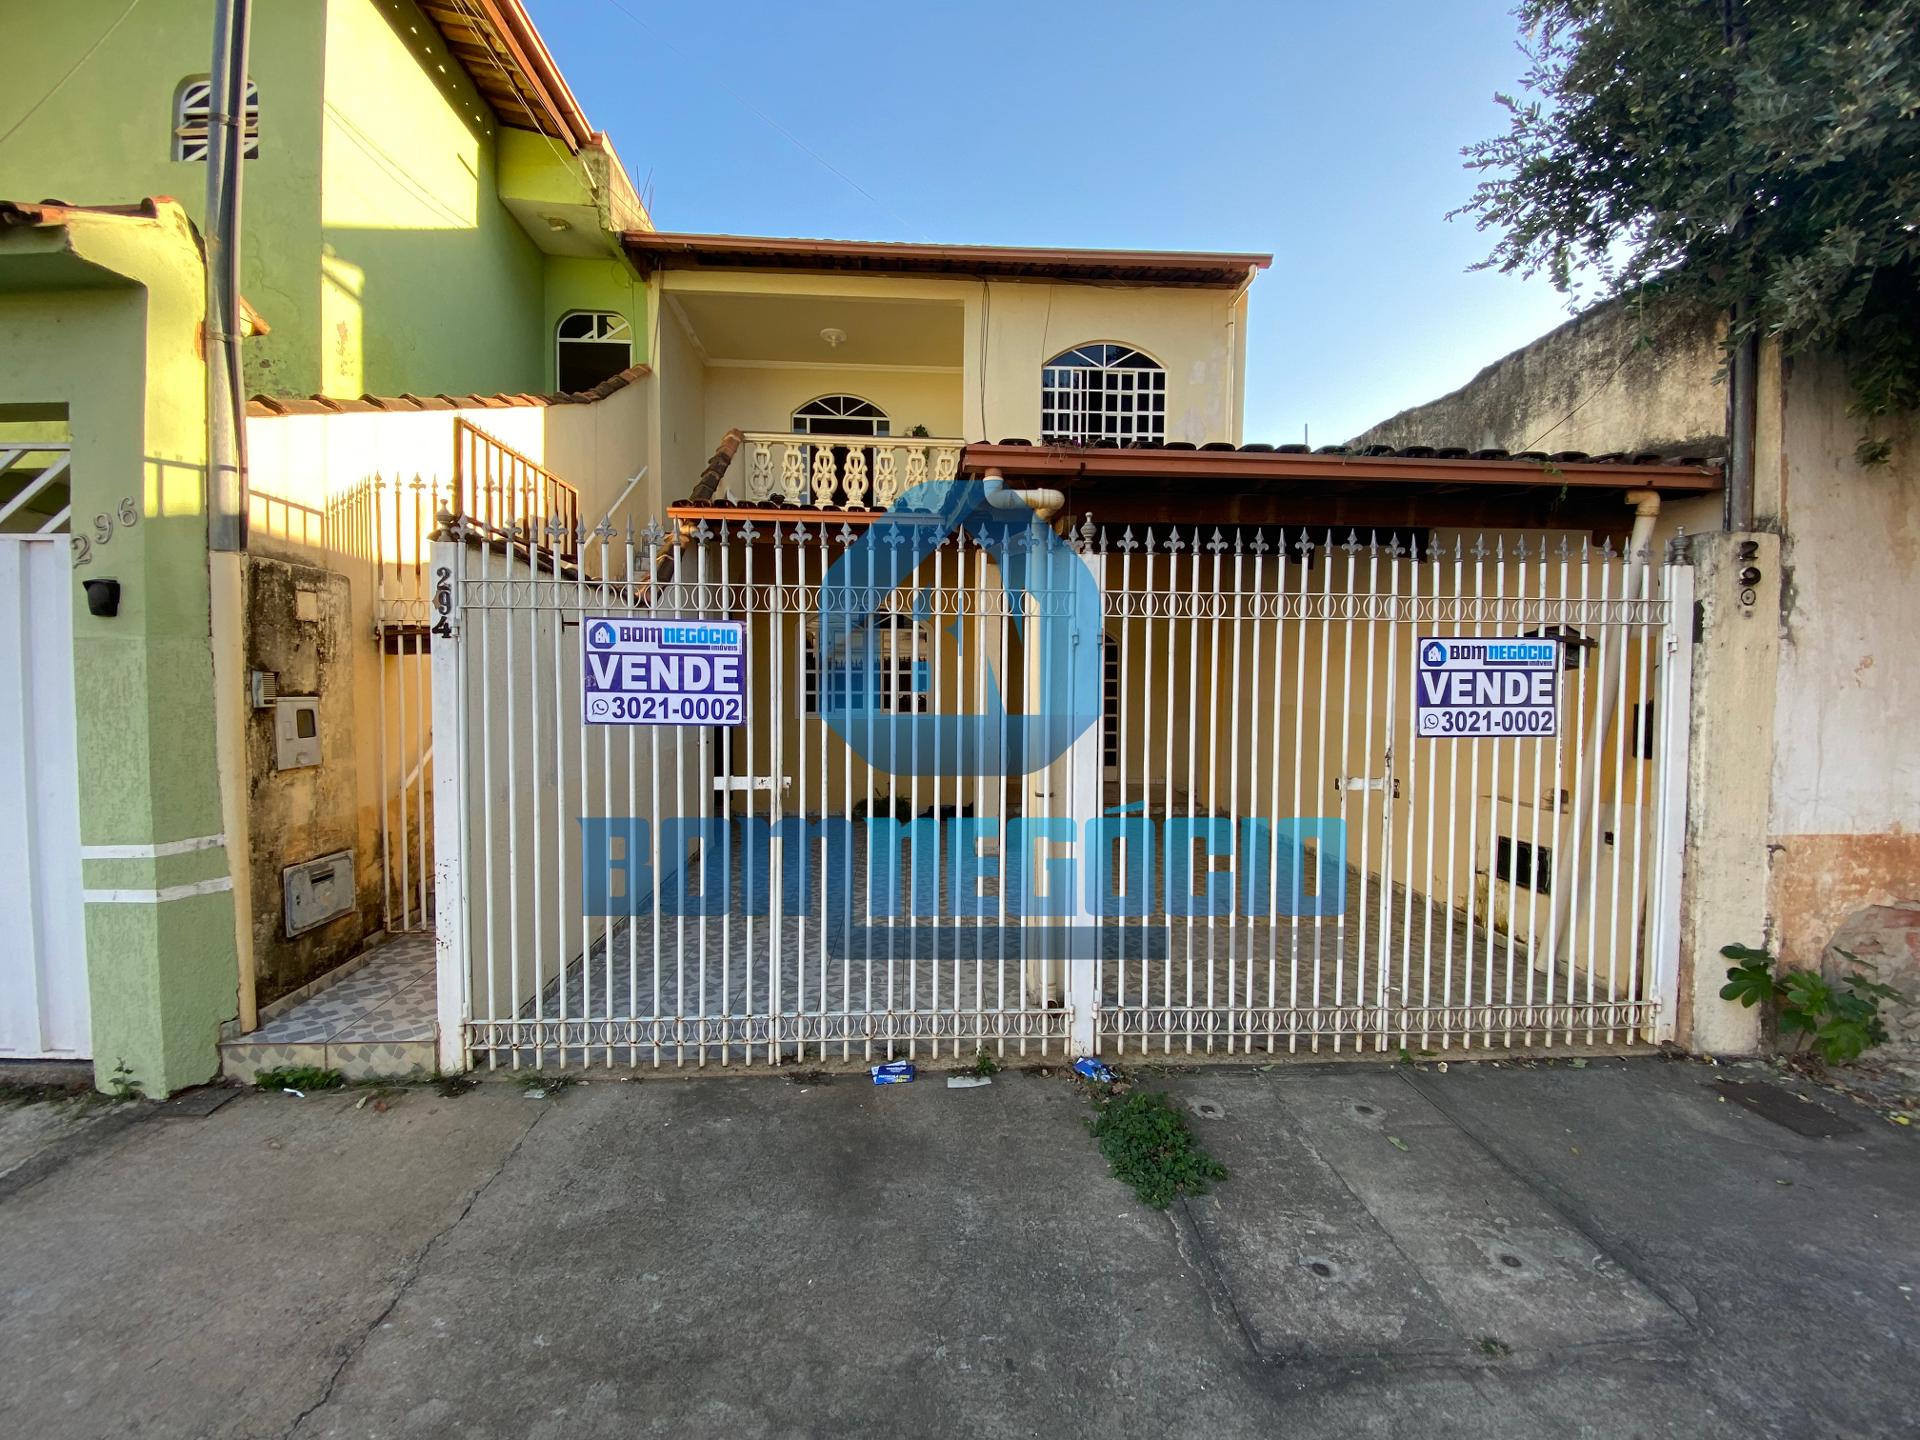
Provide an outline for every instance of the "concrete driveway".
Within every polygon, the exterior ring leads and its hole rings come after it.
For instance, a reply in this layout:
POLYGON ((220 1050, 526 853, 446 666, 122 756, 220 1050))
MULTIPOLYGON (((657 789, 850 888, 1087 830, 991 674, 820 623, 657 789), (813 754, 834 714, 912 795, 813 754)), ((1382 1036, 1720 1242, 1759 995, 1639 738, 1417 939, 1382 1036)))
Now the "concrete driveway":
POLYGON ((83 1134, 0 1201, 0 1390, 8 1433, 24 1436, 495 1437, 882 1435, 1543 1437, 1912 1435, 1920 1421, 1920 1158, 1912 1134, 1845 1100, 1775 1100, 1808 1136, 1748 1108, 1715 1082, 1766 1074, 1652 1059, 1549 1066, 1290 1066, 1145 1075, 1189 1107, 1195 1132, 1232 1173, 1214 1194, 1153 1213, 1109 1176, 1084 1127, 1087 1100, 1060 1075, 1001 1074, 988 1089, 948 1090, 938 1076, 879 1090, 852 1076, 800 1086, 775 1077, 595 1079, 537 1100, 500 1081, 452 1098, 416 1088, 361 1105, 368 1092, 240 1096, 203 1115, 192 1104, 83 1134))

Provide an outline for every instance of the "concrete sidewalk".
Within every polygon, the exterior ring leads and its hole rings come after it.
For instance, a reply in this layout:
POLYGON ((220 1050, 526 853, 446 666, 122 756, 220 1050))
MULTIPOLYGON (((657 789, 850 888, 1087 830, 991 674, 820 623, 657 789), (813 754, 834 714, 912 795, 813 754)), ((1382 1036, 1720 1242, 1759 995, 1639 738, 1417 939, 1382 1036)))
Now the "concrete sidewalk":
POLYGON ((0 1403, 9 1435, 566 1437, 823 1435, 1670 1436, 1911 1436, 1920 1418, 1920 1155, 1914 1136, 1839 1098, 1786 1113, 1858 1126, 1828 1138, 1807 1137, 1725 1098, 1715 1081, 1764 1075, 1685 1062, 1595 1060, 1582 1067, 1324 1065, 1146 1075, 1190 1107, 1195 1131, 1233 1174, 1215 1193, 1155 1214, 1109 1177, 1085 1130, 1086 1099, 1064 1078, 1002 1074, 990 1088, 949 1092, 937 1077, 879 1090, 852 1076, 804 1086, 773 1078, 605 1077, 537 1100, 502 1082, 449 1098, 423 1088, 357 1107, 366 1092, 242 1096, 198 1119, 185 1110, 80 1136, 62 1163, 0 1200, 0 1403))

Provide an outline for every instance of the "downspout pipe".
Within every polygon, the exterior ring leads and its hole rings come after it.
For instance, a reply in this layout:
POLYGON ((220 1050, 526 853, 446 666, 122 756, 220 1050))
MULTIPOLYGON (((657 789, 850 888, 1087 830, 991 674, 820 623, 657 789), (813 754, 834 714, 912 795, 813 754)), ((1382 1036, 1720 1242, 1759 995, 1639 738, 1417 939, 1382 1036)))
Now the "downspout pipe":
MULTIPOLYGON (((1588 831, 1597 805, 1599 769, 1605 741, 1620 701, 1621 673, 1619 665, 1603 666, 1600 690, 1584 752, 1589 762, 1583 767, 1573 800, 1573 834, 1581 845, 1599 843, 1588 831)), ((1636 508, 1628 546, 1628 565, 1621 598, 1631 602, 1643 599, 1653 533, 1662 504, 1658 493, 1651 490, 1629 491, 1623 498, 1636 508)), ((1567 937, 1572 893, 1570 885, 1554 885, 1551 935, 1567 937)), ((1624 645, 1632 631, 1629 625, 1618 626, 1617 644, 1624 645)))
POLYGON ((1043 522, 1050 522, 1065 507, 1066 499, 1063 492, 1055 489, 1012 490, 1007 488, 1004 478, 998 470, 990 470, 982 477, 986 501, 995 510, 1012 511, 1028 508, 1043 522))

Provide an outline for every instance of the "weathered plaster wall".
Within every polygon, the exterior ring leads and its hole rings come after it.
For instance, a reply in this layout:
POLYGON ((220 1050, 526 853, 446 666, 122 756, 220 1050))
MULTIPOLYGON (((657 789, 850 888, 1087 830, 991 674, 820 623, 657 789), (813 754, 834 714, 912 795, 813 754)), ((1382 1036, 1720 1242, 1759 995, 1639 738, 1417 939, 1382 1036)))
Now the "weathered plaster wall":
POLYGON ((380 870, 362 843, 356 761, 354 640, 352 595, 348 576, 252 555, 245 570, 247 668, 275 672, 281 695, 319 697, 322 764, 283 771, 275 769, 275 713, 272 709, 250 711, 246 738, 252 854, 253 931, 258 1003, 269 1003, 352 956, 382 924, 380 870), (284 925, 282 869, 343 849, 355 851, 358 911, 289 938, 284 925))
POLYGON ((1786 361, 1762 395, 1764 418, 1758 504, 1784 531, 1776 742, 1772 765, 1772 912, 1778 949, 1792 963, 1813 965, 1842 918, 1865 905, 1920 898, 1920 747, 1915 737, 1920 698, 1920 427, 1909 420, 1885 430, 1895 443, 1890 464, 1866 470, 1852 459, 1861 423, 1846 414, 1848 394, 1844 369, 1831 357, 1801 357, 1786 361), (1782 437, 1776 448, 1763 444, 1769 430, 1782 437))
POLYGON ((1421 445, 1526 450, 1718 455, 1725 451, 1725 389, 1714 377, 1720 363, 1716 317, 1696 310, 1656 309, 1618 302, 1596 307, 1489 366, 1455 392, 1392 417, 1355 436, 1349 444, 1421 445))

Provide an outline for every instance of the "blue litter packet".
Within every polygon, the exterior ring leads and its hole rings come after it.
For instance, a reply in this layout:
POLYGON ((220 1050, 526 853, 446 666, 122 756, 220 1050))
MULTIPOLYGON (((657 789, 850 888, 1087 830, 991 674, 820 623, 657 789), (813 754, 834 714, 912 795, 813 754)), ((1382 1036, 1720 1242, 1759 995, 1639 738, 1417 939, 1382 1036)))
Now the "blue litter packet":
POLYGON ((899 1061, 876 1065, 869 1068, 873 1083, 877 1085, 899 1084, 913 1082, 916 1077, 916 1067, 910 1062, 899 1061))
POLYGON ((1085 1078, 1100 1083, 1111 1083, 1115 1078, 1114 1073, 1099 1058, 1085 1057, 1074 1061, 1073 1068, 1075 1072, 1085 1078))

